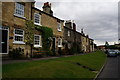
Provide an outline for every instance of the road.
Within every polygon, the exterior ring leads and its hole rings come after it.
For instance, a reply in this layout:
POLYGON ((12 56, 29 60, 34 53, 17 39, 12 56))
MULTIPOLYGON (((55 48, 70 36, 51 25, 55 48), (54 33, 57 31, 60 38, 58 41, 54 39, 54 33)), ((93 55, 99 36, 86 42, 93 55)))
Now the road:
POLYGON ((116 56, 118 57, 108 57, 107 60, 106 64, 102 71, 99 75, 97 79, 95 80, 99 80, 104 79, 105 80, 106 78, 114 80, 117 79, 118 80, 119 79, 120 80, 120 68, 119 70, 120 66, 120 56, 116 56))

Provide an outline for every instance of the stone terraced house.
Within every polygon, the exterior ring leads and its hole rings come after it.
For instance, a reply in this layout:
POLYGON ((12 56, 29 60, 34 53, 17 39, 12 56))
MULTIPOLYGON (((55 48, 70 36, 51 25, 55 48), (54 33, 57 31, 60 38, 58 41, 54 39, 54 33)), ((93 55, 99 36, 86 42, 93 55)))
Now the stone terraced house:
POLYGON ((84 33, 82 28, 81 30, 81 33, 77 31, 76 30, 76 23, 75 25, 74 21, 70 20, 66 20, 68 21, 65 21, 64 32, 64 41, 68 42, 67 43, 66 47, 67 45, 67 48, 71 49, 70 48, 72 47, 73 43, 77 43, 77 46, 80 52, 90 52, 94 51, 94 48, 93 39, 89 38, 89 36, 88 35, 84 35, 86 34, 84 33))
POLYGON ((57 54, 58 52, 58 50, 61 49, 62 51, 63 47, 62 45, 63 35, 63 26, 64 20, 62 20, 58 18, 53 16, 53 10, 52 12, 51 7, 50 3, 46 2, 45 4, 44 2, 43 11, 40 10, 34 7, 32 7, 32 12, 33 10, 32 15, 34 15, 33 18, 33 20, 35 15, 39 15, 40 19, 40 21, 35 25, 40 25, 48 27, 52 29, 53 31, 53 47, 55 50, 57 54))
MULTIPOLYGON (((0 26, 0 31, 2 34, 2 38, 0 46, 2 46, 0 53, 8 54, 10 50, 17 48, 21 48, 24 53, 25 56, 28 55, 26 56, 30 55, 31 51, 31 47, 30 46, 26 44, 25 39, 24 39, 26 34, 25 33, 24 27, 26 26, 26 20, 31 20, 33 21, 35 25, 44 26, 51 28, 53 31, 53 45, 52 45, 55 50, 55 53, 58 54, 59 54, 58 50, 63 50, 65 47, 66 46, 69 48, 71 48, 71 44, 74 42, 77 42, 81 51, 84 50, 85 52, 89 52, 94 51, 93 48, 94 48, 92 44, 89 43, 93 43, 93 40, 88 37, 89 36, 84 36, 83 34, 76 31, 76 24, 73 22, 68 21, 64 22, 64 20, 62 20, 54 16, 53 17, 53 12, 51 9, 51 4, 48 2, 44 3, 43 10, 42 12, 40 9, 35 8, 34 4, 35 4, 34 0, 33 2, 2 2, 2 4, 0 6, 2 5, 2 26, 0 26), (69 44, 65 45, 63 44, 63 42, 67 42, 69 44)), ((33 46, 36 48, 42 48, 42 32, 36 29, 34 32, 34 38, 33 42, 34 42, 33 46)))
MULTIPOLYGON (((8 54, 11 49, 20 48, 24 51, 25 55, 26 53, 30 53, 30 47, 27 45, 26 44, 24 40, 25 33, 24 29, 26 20, 31 20, 31 14, 32 6, 34 6, 34 2, 2 2, 2 28, 1 26, 2 34, 2 53, 7 54, 8 54)), ((34 31, 37 33, 34 33, 39 35, 41 33, 39 32, 34 31)))

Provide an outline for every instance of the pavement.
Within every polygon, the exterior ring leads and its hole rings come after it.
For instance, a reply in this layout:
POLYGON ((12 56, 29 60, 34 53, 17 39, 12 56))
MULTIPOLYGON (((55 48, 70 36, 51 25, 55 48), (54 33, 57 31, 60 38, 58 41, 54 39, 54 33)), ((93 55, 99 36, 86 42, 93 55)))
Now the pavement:
MULTIPOLYGON (((53 59, 63 57, 67 57, 74 56, 76 55, 60 55, 62 56, 57 56, 49 57, 37 58, 31 58, 27 59, 23 60, 25 59, 21 60, 11 60, 13 59, 9 60, 1 60, 2 62, 2 64, 9 64, 14 63, 27 62, 31 61, 44 60, 53 59)), ((76 54, 79 55, 84 55, 82 54, 76 54)))
POLYGON ((103 69, 98 76, 96 80, 120 80, 120 68, 119 70, 120 66, 120 56, 116 56, 118 57, 108 57, 107 61, 103 69))

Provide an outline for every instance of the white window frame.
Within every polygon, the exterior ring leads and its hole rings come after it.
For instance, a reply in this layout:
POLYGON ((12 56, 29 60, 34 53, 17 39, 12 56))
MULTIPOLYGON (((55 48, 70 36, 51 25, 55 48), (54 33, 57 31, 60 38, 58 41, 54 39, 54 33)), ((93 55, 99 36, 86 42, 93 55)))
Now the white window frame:
POLYGON ((34 47, 42 47, 42 42, 41 35, 38 35, 34 34, 34 47), (35 43, 35 36, 39 36, 39 44, 37 46, 35 43))
POLYGON ((34 13, 34 24, 37 25, 41 25, 41 15, 38 13, 34 13), (39 23, 36 23, 35 20, 35 15, 38 15, 39 17, 39 23))
POLYGON ((70 31, 68 29, 68 35, 70 38, 70 31))
POLYGON ((14 42, 12 43, 19 44, 25 44, 24 40, 24 30, 20 29, 14 29, 14 42), (15 40, 15 36, 18 36, 23 37, 23 40, 21 41, 17 41, 15 40), (23 35, 15 34, 15 30, 19 30, 23 31, 23 35))
POLYGON ((25 7, 24 9, 25 6, 24 5, 17 2, 15 4, 15 11, 14 15, 22 18, 26 18, 24 17, 25 7), (17 10, 16 12, 17 9, 23 12, 23 15, 17 14, 17 10), (23 6, 23 9, 17 8, 17 6, 18 4, 23 6))
POLYGON ((62 38, 58 38, 58 47, 62 47, 62 38), (60 45, 59 43, 60 40, 60 45))
POLYGON ((60 22, 56 23, 58 24, 58 31, 62 31, 61 23, 60 22))
POLYGON ((71 45, 72 44, 68 43, 68 47, 70 50, 71 46, 71 45))
POLYGON ((71 27, 73 30, 73 22, 71 20, 71 27))
POLYGON ((64 21, 63 24, 64 27, 66 22, 66 21, 64 21))

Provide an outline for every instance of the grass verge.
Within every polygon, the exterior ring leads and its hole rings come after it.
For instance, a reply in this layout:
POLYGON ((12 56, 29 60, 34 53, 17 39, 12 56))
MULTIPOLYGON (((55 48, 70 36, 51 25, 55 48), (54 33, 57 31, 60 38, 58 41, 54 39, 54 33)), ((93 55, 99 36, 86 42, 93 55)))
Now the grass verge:
POLYGON ((97 71, 99 71, 102 66, 103 65, 105 60, 106 60, 106 57, 104 53, 100 51, 98 51, 93 53, 83 55, 67 57, 57 58, 58 59, 43 60, 35 61, 25 62, 9 64, 4 64, 2 68, 3 68, 3 78, 93 78, 98 74, 93 71, 89 70, 90 69, 97 71), (79 66, 78 64, 79 62, 79 66))

